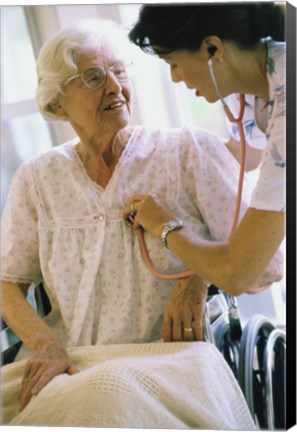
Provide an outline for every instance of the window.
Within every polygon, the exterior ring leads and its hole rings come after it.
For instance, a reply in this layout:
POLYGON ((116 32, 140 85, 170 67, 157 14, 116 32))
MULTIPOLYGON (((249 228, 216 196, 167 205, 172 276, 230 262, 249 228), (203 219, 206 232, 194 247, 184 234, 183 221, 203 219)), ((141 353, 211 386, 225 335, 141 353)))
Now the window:
POLYGON ((1 136, 1 210, 3 209, 12 177, 15 171, 22 162, 31 158, 36 154, 52 146, 49 128, 38 112, 34 102, 36 87, 35 57, 27 26, 23 7, 19 6, 1 7, 2 64, 6 66, 2 68, 1 93, 2 97, 1 136))
POLYGON ((2 60, 5 65, 3 69, 3 82, 2 95, 4 103, 11 103, 29 99, 33 97, 35 91, 36 85, 35 60, 32 46, 27 29, 23 7, 4 7, 2 10, 2 60))
POLYGON ((228 132, 225 119, 225 114, 223 110, 221 102, 211 103, 207 102, 204 98, 195 96, 194 91, 190 91, 183 83, 174 86, 176 95, 177 103, 180 108, 179 113, 182 123, 185 124, 189 123, 207 130, 223 139, 228 139, 228 132))
MULTIPOLYGON (((191 92, 187 89, 183 83, 177 84, 172 83, 170 76, 170 71, 168 65, 155 56, 151 56, 143 53, 139 49, 138 58, 138 67, 135 76, 135 84, 139 100, 139 106, 142 113, 142 119, 146 124, 159 126, 160 124, 174 127, 178 127, 188 123, 208 130, 222 138, 227 138, 228 134, 221 102, 210 104, 202 98, 198 98, 191 92), (152 107, 158 107, 158 109, 152 109, 152 107)), ((121 19, 124 25, 130 28, 137 20, 141 4, 122 4, 120 8, 121 19)))

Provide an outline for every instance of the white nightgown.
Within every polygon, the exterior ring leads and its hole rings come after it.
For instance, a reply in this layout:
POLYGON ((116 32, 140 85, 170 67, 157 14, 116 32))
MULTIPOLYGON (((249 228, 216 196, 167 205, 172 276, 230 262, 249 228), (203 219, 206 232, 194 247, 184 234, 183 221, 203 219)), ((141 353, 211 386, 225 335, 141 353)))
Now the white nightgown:
MULTIPOLYGON (((227 238, 232 224, 237 190, 238 165, 224 146, 217 138, 196 129, 185 128, 163 132, 136 126, 111 179, 105 190, 90 179, 82 164, 75 147, 77 140, 58 146, 26 163, 18 170, 13 182, 2 222, 2 280, 28 283, 42 280, 49 295, 53 310, 46 320, 50 326, 56 330, 67 346, 155 341, 160 338, 162 312, 174 283, 158 279, 145 267, 134 230, 123 221, 122 210, 130 197, 136 193, 162 192, 166 197, 168 204, 193 232, 205 238, 222 240, 227 238)), ((180 261, 156 239, 147 234, 146 241, 152 261, 159 270, 174 273, 184 268, 180 261)), ((246 182, 242 213, 246 210, 251 191, 246 182)))
MULTIPOLYGON (((218 138, 200 130, 189 128, 162 131, 135 127, 111 179, 105 191, 89 178, 76 151, 77 139, 57 147, 24 164, 15 175, 2 221, 2 279, 15 282, 36 283, 42 280, 52 303, 52 312, 45 319, 49 326, 61 336, 74 363, 81 372, 72 376, 65 374, 55 377, 29 404, 21 414, 17 412, 21 380, 26 360, 20 360, 2 368, 3 424, 73 426, 163 428, 190 428, 251 430, 255 427, 243 396, 230 368, 214 346, 206 342, 186 343, 152 343, 160 340, 163 310, 175 282, 161 280, 152 275, 144 264, 135 231, 123 221, 122 209, 134 193, 162 192, 176 215, 196 234, 208 239, 227 239, 232 224, 236 198, 239 165, 218 138)), ((151 259, 159 270, 172 273, 184 269, 182 263, 156 239, 146 234, 146 241, 151 259)), ((242 207, 243 215, 251 195, 251 189, 246 182, 242 207)))

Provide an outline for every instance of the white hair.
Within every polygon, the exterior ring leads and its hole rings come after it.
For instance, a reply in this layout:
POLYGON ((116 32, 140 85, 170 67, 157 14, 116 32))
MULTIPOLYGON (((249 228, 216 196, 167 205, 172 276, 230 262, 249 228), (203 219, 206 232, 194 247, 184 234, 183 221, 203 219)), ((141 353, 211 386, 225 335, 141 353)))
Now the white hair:
POLYGON ((113 21, 97 19, 85 19, 75 21, 52 36, 41 48, 37 61, 37 66, 38 84, 36 98, 37 104, 41 113, 46 120, 62 120, 54 113, 53 109, 59 100, 59 96, 63 94, 63 85, 69 79, 76 74, 78 69, 77 64, 81 54, 87 54, 96 51, 105 43, 111 44, 115 49, 121 53, 122 59, 131 60, 133 51, 132 45, 123 29, 113 21))

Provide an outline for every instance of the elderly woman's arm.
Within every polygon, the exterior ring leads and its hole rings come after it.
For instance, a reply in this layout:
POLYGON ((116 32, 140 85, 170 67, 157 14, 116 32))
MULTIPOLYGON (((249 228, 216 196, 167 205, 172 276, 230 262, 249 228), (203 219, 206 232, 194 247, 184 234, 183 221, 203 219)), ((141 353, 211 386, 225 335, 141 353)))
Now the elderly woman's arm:
POLYGON ((20 403, 20 410, 24 409, 29 402, 32 396, 38 394, 41 389, 53 378, 57 375, 65 372, 71 375, 79 371, 71 364, 71 361, 62 343, 59 339, 36 312, 32 308, 26 300, 26 295, 29 285, 11 283, 2 281, 2 315, 4 320, 20 338, 32 353, 26 365, 22 383, 20 403))

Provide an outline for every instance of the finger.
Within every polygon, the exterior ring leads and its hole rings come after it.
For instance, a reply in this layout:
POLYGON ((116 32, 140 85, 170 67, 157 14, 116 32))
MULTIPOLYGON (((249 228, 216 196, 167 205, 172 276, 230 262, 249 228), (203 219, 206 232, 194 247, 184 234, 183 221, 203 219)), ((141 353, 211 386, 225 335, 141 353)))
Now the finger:
POLYGON ((194 340, 197 341, 202 341, 204 340, 203 329, 203 322, 201 319, 197 319, 193 322, 194 336, 194 340))
POLYGON ((172 328, 172 340, 176 342, 181 341, 183 340, 182 333, 182 325, 183 327, 182 320, 179 318, 175 318, 173 319, 172 328))
POLYGON ((25 399, 27 394, 30 393, 33 383, 32 384, 32 379, 34 376, 34 371, 31 363, 30 360, 29 360, 26 365, 25 370, 21 384, 21 391, 20 400, 25 399))
POLYGON ((195 340, 199 341, 203 341, 204 340, 203 329, 203 321, 205 306, 206 299, 207 298, 203 299, 198 303, 193 305, 193 317, 194 315, 193 322, 193 326, 195 334, 195 340))
POLYGON ((127 206, 124 207, 123 212, 123 216, 125 219, 129 217, 132 214, 130 213, 136 212, 136 206, 134 201, 132 201, 128 203, 127 206))
POLYGON ((70 365, 66 371, 67 374, 72 375, 76 374, 80 372, 79 369, 78 370, 75 366, 71 365, 70 365))
POLYGON ((37 375, 35 378, 24 378, 22 384, 22 388, 20 398, 19 407, 19 411, 22 411, 27 405, 30 401, 32 397, 32 390, 39 378, 37 375))
POLYGON ((123 210, 124 215, 127 217, 132 210, 137 210, 138 205, 141 201, 145 200, 148 196, 148 195, 141 194, 137 194, 130 198, 123 210))
POLYGON ((73 375, 80 372, 74 365, 70 364, 65 370, 58 371, 55 367, 51 368, 47 368, 41 375, 39 372, 39 377, 35 381, 33 380, 31 381, 36 383, 35 384, 32 389, 32 393, 34 394, 38 394, 41 389, 50 381, 56 376, 62 374, 62 373, 66 373, 69 375, 73 375))
POLYGON ((133 201, 130 207, 128 205, 123 211, 123 217, 126 221, 127 224, 136 229, 139 228, 140 224, 137 221, 137 215, 138 207, 133 201))
MULTIPOLYGON (((31 399, 33 395, 37 395, 57 374, 54 370, 51 371, 47 369, 44 373, 40 373, 31 378, 26 378, 22 381, 24 382, 20 402, 20 412, 27 406, 31 399)), ((64 371, 70 375, 73 375, 80 372, 77 368, 71 365, 64 371)))
POLYGON ((32 397, 31 391, 31 387, 30 389, 29 386, 21 393, 20 401, 19 402, 19 412, 23 411, 23 409, 27 406, 30 401, 32 397))
POLYGON ((135 227, 135 223, 136 213, 137 215, 136 211, 132 211, 134 212, 130 212, 126 217, 124 214, 124 218, 127 224, 132 227, 135 227))
POLYGON ((34 368, 34 365, 31 358, 30 357, 26 364, 22 381, 22 386, 23 386, 27 385, 30 380, 38 371, 38 369, 34 368), (34 370, 35 369, 37 370, 34 370))
POLYGON ((165 343, 166 342, 170 342, 173 340, 172 337, 172 321, 170 317, 166 317, 165 319, 165 315, 164 313, 164 318, 162 326, 162 337, 165 343))
POLYGON ((132 227, 136 230, 142 226, 137 222, 137 215, 136 211, 133 215, 131 214, 126 218, 125 219, 126 223, 131 227, 132 227))
POLYGON ((194 331, 192 325, 192 321, 188 320, 187 321, 183 323, 182 331, 183 333, 183 340, 186 341, 193 341, 194 339, 194 331))
MULTIPOLYGON (((194 332, 192 324, 194 318, 193 317, 191 307, 190 305, 186 303, 183 308, 182 313, 182 330, 183 340, 186 341, 193 341, 194 339, 194 332)), ((186 285, 190 282, 186 281, 185 283, 186 285)))
POLYGON ((53 378, 59 374, 54 370, 50 371, 52 370, 47 369, 44 373, 40 375, 39 379, 36 381, 35 381, 34 385, 31 390, 32 395, 37 395, 53 378))
POLYGON ((45 386, 55 375, 54 375, 47 371, 47 372, 41 374, 29 379, 27 377, 25 380, 23 389, 21 395, 19 407, 19 411, 22 411, 28 404, 33 396, 38 394, 45 386))

